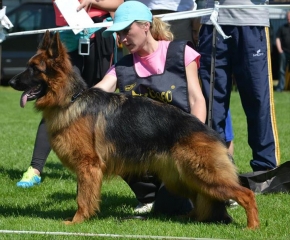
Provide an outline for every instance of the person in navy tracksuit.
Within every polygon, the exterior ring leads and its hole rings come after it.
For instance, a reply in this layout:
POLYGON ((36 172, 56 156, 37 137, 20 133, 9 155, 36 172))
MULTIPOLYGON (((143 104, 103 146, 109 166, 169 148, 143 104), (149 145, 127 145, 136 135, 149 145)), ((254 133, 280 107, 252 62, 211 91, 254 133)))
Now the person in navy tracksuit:
MULTIPOLYGON (((252 150, 252 159, 249 163, 254 171, 273 169, 279 164, 280 158, 277 130, 275 118, 273 98, 273 88, 271 71, 268 27, 269 25, 268 9, 247 8, 239 9, 235 8, 229 9, 225 9, 219 9, 218 19, 218 23, 226 35, 231 36, 231 38, 225 39, 219 34, 216 35, 216 48, 215 79, 213 103, 213 118, 212 127, 224 137, 225 135, 225 121, 228 113, 233 76, 235 78, 243 107, 247 118, 248 136, 248 143, 252 150)), ((200 69, 199 73, 201 78, 203 91, 208 105, 210 93, 210 84, 211 64, 212 48, 213 26, 209 18, 210 16, 202 17, 201 23, 203 24, 200 30, 198 51, 201 55, 200 69)), ((225 0, 219 5, 254 5, 253 1, 249 0, 225 0)), ((214 7, 214 0, 207 0, 207 8, 214 7)))

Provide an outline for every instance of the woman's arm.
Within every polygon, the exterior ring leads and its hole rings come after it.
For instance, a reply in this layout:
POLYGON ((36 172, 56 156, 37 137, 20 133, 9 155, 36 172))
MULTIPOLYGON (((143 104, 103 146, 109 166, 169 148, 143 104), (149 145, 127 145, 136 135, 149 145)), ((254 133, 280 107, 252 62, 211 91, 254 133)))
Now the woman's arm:
POLYGON ((95 87, 100 88, 105 91, 108 92, 115 92, 117 84, 117 80, 116 76, 112 75, 106 74, 102 80, 93 87, 95 87))
POLYGON ((124 2, 124 0, 80 0, 80 5, 77 10, 82 10, 80 9, 85 8, 86 11, 90 6, 99 9, 104 10, 110 12, 114 12, 118 7, 118 6, 124 2))
POLYGON ((186 73, 188 85, 188 93, 191 112, 194 115, 205 124, 206 116, 206 105, 204 97, 202 93, 198 77, 198 70, 197 65, 195 61, 192 61, 186 68, 186 73))
POLYGON ((116 10, 119 6, 121 4, 125 1, 123 0, 100 0, 98 1, 93 1, 92 6, 92 7, 96 8, 110 12, 112 12, 116 11, 116 10))

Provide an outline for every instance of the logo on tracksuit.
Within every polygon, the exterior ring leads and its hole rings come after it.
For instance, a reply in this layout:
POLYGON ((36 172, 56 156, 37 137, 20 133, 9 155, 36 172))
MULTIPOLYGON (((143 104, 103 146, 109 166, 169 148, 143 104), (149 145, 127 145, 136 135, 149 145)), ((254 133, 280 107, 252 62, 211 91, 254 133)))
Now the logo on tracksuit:
POLYGON ((253 57, 257 57, 262 56, 265 54, 261 52, 261 49, 257 50, 257 51, 254 55, 253 53, 253 57))

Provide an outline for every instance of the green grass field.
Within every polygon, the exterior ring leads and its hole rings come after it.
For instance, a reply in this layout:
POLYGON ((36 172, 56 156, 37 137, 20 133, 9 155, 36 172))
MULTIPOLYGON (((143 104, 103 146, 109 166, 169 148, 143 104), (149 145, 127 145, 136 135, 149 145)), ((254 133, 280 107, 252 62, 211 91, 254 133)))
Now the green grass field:
MULTIPOLYGON (((103 184, 102 193, 101 213, 94 218, 81 224, 69 226, 63 225, 62 220, 73 215, 77 207, 75 199, 76 195, 76 185, 75 176, 62 166, 54 153, 50 154, 42 176, 43 180, 41 185, 30 189, 20 189, 16 187, 16 183, 21 177, 23 172, 29 165, 32 153, 36 132, 41 116, 33 110, 33 103, 28 103, 24 110, 18 106, 21 93, 7 87, 0 87, 0 110, 1 114, 0 123, 0 144, 1 148, 0 155, 0 239, 20 239, 82 239, 93 238, 88 236, 60 235, 66 233, 116 234, 112 236, 98 235, 99 239, 140 239, 144 236, 167 236, 159 239, 205 238, 228 239, 290 239, 289 225, 290 221, 290 199, 289 194, 256 195, 261 223, 261 228, 256 231, 245 230, 246 222, 246 216, 244 210, 240 207, 228 210, 234 219, 234 223, 227 225, 193 223, 176 219, 150 215, 146 221, 134 220, 120 221, 121 218, 131 214, 137 202, 127 185, 118 177, 103 184), (42 232, 43 234, 34 233, 31 231, 42 232), (53 235, 47 235, 56 232, 60 233, 53 235), (3 230, 15 231, 8 233, 3 230)), ((235 151, 234 158, 240 172, 247 172, 251 171, 249 164, 251 157, 251 151, 248 146, 247 139, 246 121, 237 92, 232 92, 231 107, 235 137, 235 151)), ((290 93, 275 93, 275 104, 281 152, 281 163, 290 160, 290 93)))

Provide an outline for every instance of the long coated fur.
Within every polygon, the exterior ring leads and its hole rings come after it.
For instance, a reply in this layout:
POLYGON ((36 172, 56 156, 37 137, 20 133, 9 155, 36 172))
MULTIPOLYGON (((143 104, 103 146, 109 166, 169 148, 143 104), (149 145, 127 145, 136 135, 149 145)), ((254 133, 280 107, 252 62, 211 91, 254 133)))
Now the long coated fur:
POLYGON ((37 52, 29 61, 27 69, 10 80, 10 84, 15 90, 24 91, 21 98, 22 107, 28 101, 36 99, 35 108, 42 112, 46 123, 51 145, 53 149, 63 164, 76 174, 78 187, 77 196, 78 209, 73 218, 65 223, 79 223, 89 218, 99 211, 100 193, 103 176, 139 174, 149 171, 157 174, 169 190, 192 200, 194 207, 190 215, 193 220, 205 222, 230 222, 231 218, 228 214, 224 202, 230 199, 237 201, 246 211, 248 228, 254 229, 259 227, 258 213, 254 193, 240 185, 234 164, 230 160, 226 146, 217 133, 194 117, 173 106, 157 102, 145 97, 136 97, 113 93, 108 93, 96 88, 88 89, 80 76, 74 71, 65 48, 59 39, 58 33, 51 37, 47 31, 37 52))

